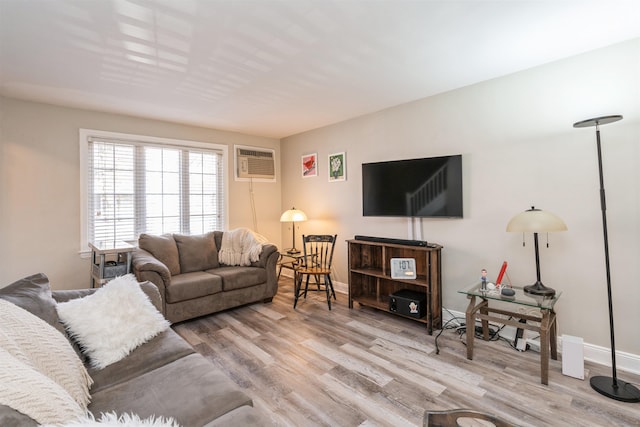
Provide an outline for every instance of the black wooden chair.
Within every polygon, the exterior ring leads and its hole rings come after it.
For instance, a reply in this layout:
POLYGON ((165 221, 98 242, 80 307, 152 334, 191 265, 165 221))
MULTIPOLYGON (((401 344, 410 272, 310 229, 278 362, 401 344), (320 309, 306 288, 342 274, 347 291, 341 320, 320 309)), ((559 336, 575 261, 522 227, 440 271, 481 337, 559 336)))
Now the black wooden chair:
POLYGON ((335 301, 336 297, 331 278, 331 269, 334 250, 337 235, 303 235, 303 257, 299 259, 299 265, 295 267, 294 296, 294 309, 296 308, 299 298, 302 296, 306 298, 309 286, 310 277, 314 276, 317 291, 325 290, 329 310, 331 310, 331 296, 335 301), (305 282, 304 289, 302 287, 303 281, 305 282))
POLYGON ((456 409, 444 411, 426 411, 424 416, 423 427, 439 427, 478 426, 515 427, 515 425, 502 420, 495 416, 490 414, 468 409, 456 409))

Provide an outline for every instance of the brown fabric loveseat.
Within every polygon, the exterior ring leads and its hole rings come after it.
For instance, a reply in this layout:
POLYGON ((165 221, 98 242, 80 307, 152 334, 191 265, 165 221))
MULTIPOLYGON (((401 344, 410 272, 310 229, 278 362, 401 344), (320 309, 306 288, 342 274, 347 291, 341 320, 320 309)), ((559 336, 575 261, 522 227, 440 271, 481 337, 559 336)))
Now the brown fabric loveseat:
MULTIPOLYGON (((102 369, 91 368, 86 362, 88 372, 94 382, 89 391, 91 396, 88 410, 98 419, 101 413, 134 414, 144 419, 150 417, 172 417, 183 427, 246 426, 262 426, 271 425, 271 421, 253 407, 252 399, 227 377, 224 372, 198 353, 173 330, 169 328, 132 351, 128 356, 102 369)), ((51 291, 48 279, 44 274, 36 274, 4 287, 0 287, 0 298, 10 302, 28 311, 56 328, 71 342, 58 317, 56 304, 92 294, 96 289, 51 291)), ((39 424, 28 416, 8 406, 0 404, 0 427, 35 427, 39 424)), ((160 296, 153 284, 146 282, 139 285, 157 309, 161 305, 160 296)))
POLYGON ((255 302, 270 302, 277 292, 276 262, 280 256, 276 246, 269 243, 263 244, 259 259, 248 266, 234 266, 221 264, 218 259, 218 254, 222 246, 224 231, 215 231, 201 235, 190 236, 175 234, 166 234, 161 236, 142 234, 139 239, 139 246, 132 256, 132 270, 139 282, 150 281, 157 286, 162 297, 162 312, 169 321, 174 323, 255 302))

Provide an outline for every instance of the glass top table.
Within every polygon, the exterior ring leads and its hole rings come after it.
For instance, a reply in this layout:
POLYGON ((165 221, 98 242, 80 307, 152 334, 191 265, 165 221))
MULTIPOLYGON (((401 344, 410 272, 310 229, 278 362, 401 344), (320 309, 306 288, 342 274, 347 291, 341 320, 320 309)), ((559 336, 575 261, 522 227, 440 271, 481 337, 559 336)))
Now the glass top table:
MULTIPOLYGON (((466 325, 474 325, 477 319, 481 320, 482 328, 482 336, 483 340, 489 340, 489 332, 488 328, 489 322, 493 322, 531 331, 538 332, 540 336, 540 363, 541 383, 547 385, 549 376, 549 357, 557 361, 557 324, 554 309, 555 304, 561 296, 561 291, 550 297, 538 296, 526 293, 522 287, 509 287, 516 292, 511 296, 502 295, 500 289, 485 290, 481 288, 481 282, 478 282, 458 292, 467 296, 469 303, 465 315, 466 325), (525 313, 515 309, 520 306, 524 306, 539 309, 540 315, 525 313), (500 301, 508 304, 499 304, 496 308, 489 305, 494 301, 500 301)), ((467 359, 472 360, 473 356, 475 328, 466 328, 467 359)))
POLYGON ((501 285, 502 287, 491 290, 481 290, 481 282, 478 282, 464 289, 457 291, 460 293, 481 298, 507 302, 536 308, 544 310, 552 310, 562 293, 561 291, 557 291, 555 295, 551 297, 538 296, 526 293, 522 287, 501 285), (515 290, 515 294, 512 296, 501 295, 501 289, 505 287, 515 290))

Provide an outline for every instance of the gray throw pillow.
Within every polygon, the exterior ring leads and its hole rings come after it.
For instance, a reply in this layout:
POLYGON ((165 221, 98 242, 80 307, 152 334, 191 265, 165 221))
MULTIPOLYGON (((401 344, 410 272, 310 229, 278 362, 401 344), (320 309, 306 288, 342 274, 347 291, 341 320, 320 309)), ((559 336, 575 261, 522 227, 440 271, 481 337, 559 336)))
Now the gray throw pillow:
POLYGON ((173 235, 169 234, 165 234, 160 236, 156 235, 144 234, 144 233, 140 235, 138 244, 140 248, 145 250, 150 253, 161 262, 166 265, 172 276, 177 275, 181 273, 178 251, 173 235))
POLYGON ((0 288, 0 298, 10 302, 38 317, 53 326, 60 331, 64 333, 64 327, 59 321, 56 309, 56 302, 53 298, 48 277, 42 273, 38 273, 19 280, 5 287, 0 288))
POLYGON ((196 271, 203 271, 219 267, 218 256, 218 251, 214 237, 214 232, 210 232, 203 235, 198 235, 192 236, 173 234, 178 248, 181 272, 186 273, 196 271))

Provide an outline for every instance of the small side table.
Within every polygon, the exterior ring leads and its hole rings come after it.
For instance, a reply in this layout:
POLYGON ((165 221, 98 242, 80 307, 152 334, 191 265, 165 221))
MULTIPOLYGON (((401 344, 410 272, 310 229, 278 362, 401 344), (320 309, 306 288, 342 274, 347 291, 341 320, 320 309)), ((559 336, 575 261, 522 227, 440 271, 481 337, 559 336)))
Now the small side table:
POLYGON ((90 242, 89 245, 92 251, 91 274, 91 288, 105 284, 110 279, 117 276, 128 274, 131 270, 131 254, 137 247, 123 241, 101 241, 99 242, 90 242), (114 257, 116 261, 107 261, 107 255, 114 257))
POLYGON ((467 295, 469 303, 466 313, 467 358, 472 361, 475 330, 475 318, 481 319, 483 335, 483 340, 489 340, 489 332, 488 325, 490 321, 516 327, 517 328, 539 332, 540 336, 541 383, 547 385, 549 370, 549 354, 553 360, 557 360, 557 331, 556 314, 553 309, 562 292, 558 292, 551 298, 544 298, 525 293, 522 287, 512 287, 515 292, 515 296, 504 296, 497 290, 481 290, 481 284, 477 283, 472 286, 459 292, 467 295), (493 307, 489 307, 489 301, 502 301, 514 308, 520 306, 536 308, 542 312, 540 316, 525 314, 510 310, 493 307), (493 315, 490 313, 494 313, 528 321, 539 322, 539 326, 493 315), (477 298, 481 300, 476 304, 477 298))
POLYGON ((280 277, 281 271, 283 268, 293 270, 294 274, 294 283, 295 281, 295 274, 296 268, 300 265, 301 259, 305 257, 302 252, 294 253, 288 253, 284 252, 286 253, 281 253, 277 265, 279 266, 278 273, 278 280, 280 277))

